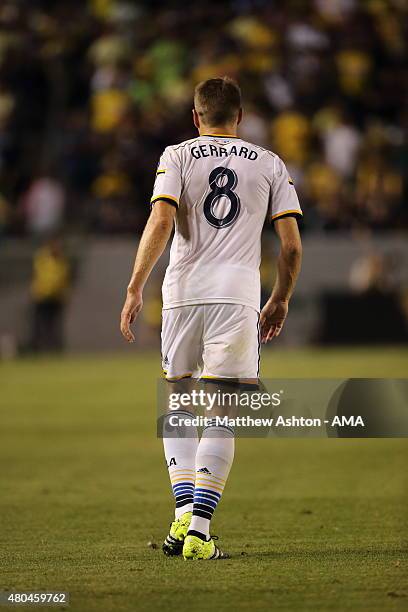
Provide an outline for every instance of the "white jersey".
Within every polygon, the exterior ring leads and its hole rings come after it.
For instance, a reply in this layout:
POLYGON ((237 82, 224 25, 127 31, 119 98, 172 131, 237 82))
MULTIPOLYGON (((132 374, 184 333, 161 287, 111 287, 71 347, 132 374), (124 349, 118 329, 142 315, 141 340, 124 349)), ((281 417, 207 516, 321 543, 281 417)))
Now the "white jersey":
POLYGON ((302 213, 293 183, 282 160, 272 152, 233 136, 223 135, 204 135, 166 148, 160 159, 151 204, 162 199, 178 207, 175 224, 175 232, 171 248, 170 259, 163 284, 163 308, 167 309, 186 305, 220 303, 230 303, 248 306, 260 311, 260 281, 261 233, 266 218, 273 220, 286 215, 301 215, 302 213))

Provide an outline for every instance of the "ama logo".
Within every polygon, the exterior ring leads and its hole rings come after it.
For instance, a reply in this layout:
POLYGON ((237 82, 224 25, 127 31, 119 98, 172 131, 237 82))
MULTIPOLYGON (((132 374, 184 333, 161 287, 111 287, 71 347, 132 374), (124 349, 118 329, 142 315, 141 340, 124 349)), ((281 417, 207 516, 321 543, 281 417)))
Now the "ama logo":
POLYGON ((335 416, 332 421, 332 426, 341 426, 339 427, 349 426, 353 427, 362 426, 364 427, 364 422, 361 416, 353 416, 353 415, 348 417, 343 415, 344 416, 335 416))

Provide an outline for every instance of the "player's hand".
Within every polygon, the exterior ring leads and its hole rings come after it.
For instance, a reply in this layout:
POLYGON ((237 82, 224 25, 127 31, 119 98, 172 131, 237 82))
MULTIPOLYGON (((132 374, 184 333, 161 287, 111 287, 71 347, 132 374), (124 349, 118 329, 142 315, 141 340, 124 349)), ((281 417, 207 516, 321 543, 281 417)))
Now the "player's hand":
POLYGON ((130 291, 128 290, 126 299, 122 310, 120 327, 123 337, 129 342, 134 342, 135 338, 130 328, 131 325, 140 311, 143 305, 142 292, 140 291, 130 291))
POLYGON ((260 328, 261 342, 266 343, 279 335, 283 327, 288 311, 288 301, 277 301, 270 298, 263 308, 260 315, 260 328))

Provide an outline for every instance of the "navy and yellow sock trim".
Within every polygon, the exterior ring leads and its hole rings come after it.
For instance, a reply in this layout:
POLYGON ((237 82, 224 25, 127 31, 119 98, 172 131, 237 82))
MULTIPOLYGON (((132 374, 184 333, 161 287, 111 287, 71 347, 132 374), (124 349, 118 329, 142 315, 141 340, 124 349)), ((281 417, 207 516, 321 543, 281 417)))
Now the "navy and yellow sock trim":
POLYGON ((221 497, 221 494, 213 490, 200 487, 196 487, 194 491, 194 496, 193 515, 210 520, 221 497))

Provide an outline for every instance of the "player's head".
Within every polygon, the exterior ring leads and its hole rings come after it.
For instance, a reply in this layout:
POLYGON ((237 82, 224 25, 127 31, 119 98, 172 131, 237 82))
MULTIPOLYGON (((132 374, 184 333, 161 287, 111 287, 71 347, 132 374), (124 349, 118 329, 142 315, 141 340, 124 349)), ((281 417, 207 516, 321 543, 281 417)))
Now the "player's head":
POLYGON ((193 114, 194 124, 198 129, 205 127, 211 128, 228 127, 233 127, 239 124, 242 118, 241 92, 237 83, 232 79, 228 77, 222 77, 205 80, 199 83, 195 89, 193 114))

